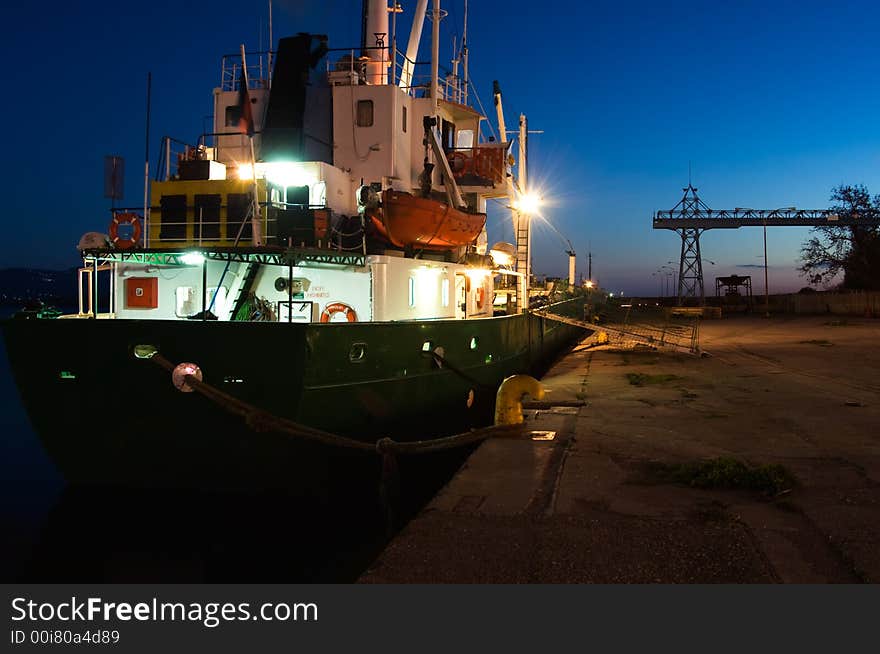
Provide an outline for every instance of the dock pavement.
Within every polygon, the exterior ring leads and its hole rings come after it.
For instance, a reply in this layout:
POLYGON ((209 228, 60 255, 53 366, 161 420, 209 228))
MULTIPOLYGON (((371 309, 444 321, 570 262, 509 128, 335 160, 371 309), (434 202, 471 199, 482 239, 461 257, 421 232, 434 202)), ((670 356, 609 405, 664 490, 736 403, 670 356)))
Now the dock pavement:
POLYGON ((526 412, 523 434, 486 441, 473 453, 447 486, 399 533, 359 579, 367 583, 880 583, 880 320, 815 317, 737 317, 703 321, 701 332, 702 357, 670 352, 578 346, 557 363, 543 379, 549 402, 583 400, 585 405, 526 412), (793 481, 770 490, 691 483, 659 473, 708 461, 740 462, 752 468, 780 465, 793 481))

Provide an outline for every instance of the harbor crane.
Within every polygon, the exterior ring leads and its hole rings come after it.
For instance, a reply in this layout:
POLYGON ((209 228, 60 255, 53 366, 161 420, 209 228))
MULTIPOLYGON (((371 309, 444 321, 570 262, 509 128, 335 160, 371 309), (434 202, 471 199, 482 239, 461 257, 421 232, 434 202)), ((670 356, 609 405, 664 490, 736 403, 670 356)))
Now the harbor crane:
MULTIPOLYGON (((800 209, 793 207, 770 209, 741 208, 714 210, 708 207, 697 195, 697 189, 689 182, 680 201, 670 210, 658 210, 653 217, 653 228, 676 231, 682 239, 676 304, 681 305, 684 298, 698 298, 701 305, 705 304, 705 299, 702 262, 700 251, 700 235, 708 229, 736 229, 742 227, 756 226, 764 228, 765 262, 766 258, 766 226, 840 227, 845 226, 880 226, 880 212, 872 210, 852 211, 847 212, 831 209, 800 209)), ((766 268, 765 264, 765 288, 766 284, 766 268)))

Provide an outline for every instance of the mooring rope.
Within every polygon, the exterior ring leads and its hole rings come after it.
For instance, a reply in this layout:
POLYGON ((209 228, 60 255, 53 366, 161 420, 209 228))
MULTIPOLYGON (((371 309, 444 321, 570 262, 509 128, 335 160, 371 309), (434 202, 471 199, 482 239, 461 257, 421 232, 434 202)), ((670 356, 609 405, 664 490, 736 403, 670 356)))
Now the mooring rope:
MULTIPOLYGON (((400 454, 417 454, 433 452, 465 446, 496 436, 520 433, 523 425, 496 425, 431 440, 397 441, 387 437, 381 438, 374 443, 364 442, 304 425, 283 417, 278 416, 237 398, 190 374, 183 380, 193 391, 210 400, 228 412, 242 417, 249 428, 255 431, 274 431, 332 446, 347 448, 367 452, 375 452, 381 455, 400 454)), ((175 369, 175 365, 157 352, 148 358, 169 373, 175 369)))

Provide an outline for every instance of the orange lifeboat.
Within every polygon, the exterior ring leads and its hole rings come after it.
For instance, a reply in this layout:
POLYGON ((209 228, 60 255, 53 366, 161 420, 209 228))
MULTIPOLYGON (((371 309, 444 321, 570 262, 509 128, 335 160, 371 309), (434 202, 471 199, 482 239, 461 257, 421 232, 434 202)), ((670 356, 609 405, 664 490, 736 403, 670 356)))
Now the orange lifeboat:
POLYGON ((418 197, 405 192, 386 190, 382 192, 382 207, 370 215, 372 223, 381 236, 397 247, 412 246, 435 249, 449 249, 470 244, 476 239, 485 225, 486 214, 482 213, 471 214, 454 208, 445 203, 431 199, 418 197))

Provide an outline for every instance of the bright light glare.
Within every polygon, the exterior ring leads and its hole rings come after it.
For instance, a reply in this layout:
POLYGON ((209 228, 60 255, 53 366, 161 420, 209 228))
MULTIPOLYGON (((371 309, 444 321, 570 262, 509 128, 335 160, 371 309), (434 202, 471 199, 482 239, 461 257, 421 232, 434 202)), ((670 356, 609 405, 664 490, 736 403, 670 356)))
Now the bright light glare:
POLYGON ((184 264, 189 265, 200 265, 205 262, 205 257, 201 253, 195 252, 188 252, 181 256, 181 260, 184 264))
POLYGON ((273 162, 265 164, 265 176, 268 181, 277 185, 286 187, 295 186, 305 186, 310 185, 318 181, 315 176, 308 173, 301 164, 290 162, 273 162))
POLYGON ((586 283, 586 288, 590 289, 593 288, 593 282, 588 280, 586 283))
POLYGON ((513 257, 510 253, 499 250, 493 249, 489 251, 492 258, 496 265, 503 266, 507 266, 513 264, 513 257))
POLYGON ((541 198, 537 195, 533 193, 525 193, 518 196, 516 204, 516 209, 520 212, 526 214, 533 214, 537 213, 541 205, 541 198))
POLYGON ((466 272, 467 276, 471 279, 472 283, 481 283, 489 275, 491 271, 487 269, 479 269, 475 268, 473 269, 468 269, 466 272))
POLYGON ((261 177, 274 184, 285 187, 296 186, 310 186, 320 181, 317 172, 313 166, 296 162, 257 162, 256 167, 249 163, 243 163, 238 166, 238 176, 240 180, 252 180, 256 171, 257 178, 261 177))
POLYGON ((254 169, 253 165, 249 164, 240 164, 238 167, 238 178, 241 180, 252 180, 254 175, 254 169))

